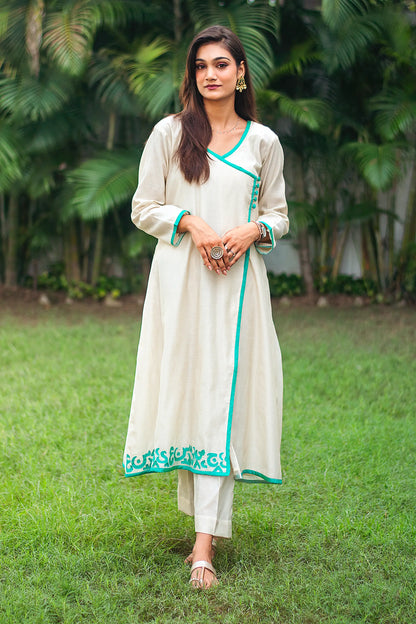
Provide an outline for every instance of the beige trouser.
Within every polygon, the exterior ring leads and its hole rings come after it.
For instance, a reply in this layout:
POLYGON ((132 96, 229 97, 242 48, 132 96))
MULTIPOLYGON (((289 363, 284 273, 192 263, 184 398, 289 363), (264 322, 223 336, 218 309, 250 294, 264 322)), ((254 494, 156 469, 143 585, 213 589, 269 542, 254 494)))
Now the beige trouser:
POLYGON ((178 470, 178 509, 195 518, 195 531, 209 534, 218 537, 232 538, 232 513, 234 482, 234 473, 224 477, 194 474, 186 470, 178 470))

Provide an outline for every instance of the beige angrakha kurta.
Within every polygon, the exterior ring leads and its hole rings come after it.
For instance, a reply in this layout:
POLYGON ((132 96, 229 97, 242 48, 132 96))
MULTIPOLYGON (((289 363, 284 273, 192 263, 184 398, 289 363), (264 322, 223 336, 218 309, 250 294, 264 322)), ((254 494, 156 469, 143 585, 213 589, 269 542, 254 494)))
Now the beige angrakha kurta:
POLYGON ((231 465, 238 479, 281 483, 280 452, 282 406, 282 372, 280 351, 272 319, 268 282, 263 257, 288 230, 288 224, 283 175, 283 152, 277 137, 270 129, 254 122, 248 122, 245 132, 234 149, 222 156, 210 152, 210 178, 203 184, 185 182, 175 156, 182 126, 176 117, 167 117, 156 125, 145 147, 140 165, 138 186, 132 202, 132 219, 137 227, 158 238, 150 275, 143 314, 136 373, 124 459, 125 474, 131 476, 180 468, 201 474, 228 475, 231 465), (273 241, 268 245, 253 245, 225 276, 207 270, 189 234, 177 234, 177 226, 185 211, 203 218, 220 236, 233 227, 255 220, 263 221, 273 241))

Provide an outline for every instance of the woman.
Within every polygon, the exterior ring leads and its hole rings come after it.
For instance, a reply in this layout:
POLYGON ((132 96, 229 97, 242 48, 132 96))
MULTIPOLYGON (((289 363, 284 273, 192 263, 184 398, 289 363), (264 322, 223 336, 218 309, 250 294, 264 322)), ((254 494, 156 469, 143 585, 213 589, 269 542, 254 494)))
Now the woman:
POLYGON ((182 113, 162 119, 155 127, 145 147, 139 168, 139 182, 132 204, 132 219, 137 227, 158 238, 144 306, 136 375, 124 460, 126 476, 178 469, 178 508, 195 518, 196 543, 187 561, 191 563, 191 585, 204 589, 218 583, 212 563, 214 537, 230 537, 234 480, 281 483, 280 452, 282 393, 281 356, 272 318, 266 269, 262 258, 289 229, 283 179, 283 153, 276 134, 256 121, 254 94, 245 54, 239 39, 228 29, 215 25, 198 34, 190 45, 181 92, 182 113))

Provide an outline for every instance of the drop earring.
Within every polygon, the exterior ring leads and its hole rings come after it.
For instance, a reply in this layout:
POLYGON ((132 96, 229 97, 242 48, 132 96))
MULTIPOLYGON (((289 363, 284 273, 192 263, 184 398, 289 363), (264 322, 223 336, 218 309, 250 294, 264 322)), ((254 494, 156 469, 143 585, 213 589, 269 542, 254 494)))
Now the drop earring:
POLYGON ((241 75, 237 80, 235 89, 241 93, 243 90, 247 89, 247 86, 244 77, 244 75, 241 75))

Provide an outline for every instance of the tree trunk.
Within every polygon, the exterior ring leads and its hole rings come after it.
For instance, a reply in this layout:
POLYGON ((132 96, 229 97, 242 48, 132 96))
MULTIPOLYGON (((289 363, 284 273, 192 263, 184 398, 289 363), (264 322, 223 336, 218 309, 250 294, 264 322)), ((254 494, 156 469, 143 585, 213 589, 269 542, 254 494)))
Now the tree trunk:
POLYGON ((74 281, 78 282, 81 280, 81 276, 79 263, 78 244, 75 222, 69 221, 66 226, 64 242, 65 246, 65 267, 66 277, 68 281, 74 281))
MULTIPOLYGON (((306 291, 307 296, 311 301, 315 294, 313 279, 313 274, 311 265, 309 243, 309 239, 307 226, 302 226, 298 231, 297 239, 299 250, 300 269, 306 291)), ((301 158, 294 154, 293 162, 294 174, 294 187, 296 190, 296 201, 300 203, 305 203, 304 173, 301 158)))
POLYGON ((94 251, 93 261, 91 282, 94 287, 97 283, 98 279, 100 275, 102 256, 104 233, 104 219, 102 216, 97 223, 97 227, 94 251))
POLYGON ((340 266, 343 256, 348 236, 350 230, 350 226, 351 225, 347 224, 344 229, 341 236, 337 246, 335 255, 331 274, 331 278, 335 281, 339 274, 340 266))
POLYGON ((390 191, 389 204, 389 212, 392 213, 387 216, 387 247, 386 270, 387 284, 389 288, 393 282, 394 264, 395 249, 394 247, 395 219, 394 215, 395 209, 396 188, 395 187, 390 191))
POLYGON ((415 242, 416 236, 416 162, 413 163, 412 171, 410 189, 406 209, 403 238, 401 248, 403 252, 410 243, 415 242))
POLYGON ((181 42, 182 34, 182 19, 181 0, 173 0, 174 27, 174 33, 175 43, 178 44, 181 42))
POLYGON ((9 199, 8 221, 7 236, 5 259, 5 285, 11 287, 17 286, 17 249, 18 227, 18 221, 19 213, 18 209, 19 205, 17 196, 11 195, 9 199))
POLYGON ((44 0, 31 0, 28 7, 26 17, 26 47, 28 52, 28 56, 30 68, 33 75, 38 76, 40 68, 40 51, 42 40, 42 23, 44 8, 44 0))

